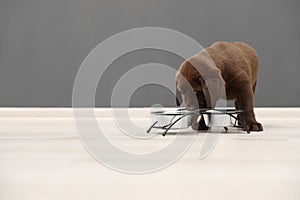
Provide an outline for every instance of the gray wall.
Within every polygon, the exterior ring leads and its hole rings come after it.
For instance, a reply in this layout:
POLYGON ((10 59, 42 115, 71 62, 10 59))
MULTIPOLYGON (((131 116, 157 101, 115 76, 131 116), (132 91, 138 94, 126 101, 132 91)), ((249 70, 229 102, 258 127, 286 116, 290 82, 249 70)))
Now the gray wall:
MULTIPOLYGON (((192 37, 204 46, 218 40, 234 41, 238 40, 247 42, 257 50, 260 58, 260 65, 259 81, 255 98, 257 106, 300 106, 300 95, 298 79, 300 69, 298 63, 300 52, 300 2, 296 0, 183 0, 38 0, 1 0, 0 5, 0 106, 71 106, 72 87, 77 70, 85 57, 94 46, 113 34, 132 28, 147 26, 153 26, 164 27, 177 30, 192 37)), ((124 73, 136 65, 149 62, 158 62, 169 65, 177 69, 182 59, 169 53, 156 50, 144 50, 127 54, 114 62, 108 69, 104 78, 100 81, 96 98, 97 106, 109 106, 111 91, 116 80, 124 73)), ((164 88, 152 84, 141 88, 134 94, 130 103, 133 106, 147 106, 157 103, 170 106, 174 105, 174 99, 171 93, 164 88)))

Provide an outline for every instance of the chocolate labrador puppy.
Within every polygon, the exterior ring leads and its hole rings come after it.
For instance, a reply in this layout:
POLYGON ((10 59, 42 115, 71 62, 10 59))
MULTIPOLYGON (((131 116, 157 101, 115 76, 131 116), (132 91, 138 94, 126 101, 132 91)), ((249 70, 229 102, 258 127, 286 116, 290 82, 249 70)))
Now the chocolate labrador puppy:
MULTIPOLYGON (((245 111, 238 116, 244 131, 263 131, 262 125, 256 121, 253 109, 254 103, 253 97, 257 81, 258 69, 258 58, 254 49, 245 43, 239 42, 215 42, 206 48, 182 63, 176 75, 176 87, 177 105, 180 105, 179 100, 182 94, 185 107, 189 110, 193 110, 199 108, 214 108, 218 99, 225 98, 228 100, 234 100, 236 109, 239 109, 245 111)), ((192 128, 196 130, 203 130, 208 129, 205 124, 203 117, 201 115, 200 122, 196 120, 200 117, 195 115, 192 119, 192 128)))

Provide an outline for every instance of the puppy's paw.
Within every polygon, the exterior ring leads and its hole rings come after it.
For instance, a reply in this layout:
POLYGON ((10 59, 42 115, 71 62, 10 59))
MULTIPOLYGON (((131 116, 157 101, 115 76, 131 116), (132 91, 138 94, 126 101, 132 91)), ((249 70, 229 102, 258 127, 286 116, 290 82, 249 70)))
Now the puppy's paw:
POLYGON ((248 132, 249 133, 251 131, 258 131, 256 132, 261 131, 263 131, 263 127, 260 123, 256 122, 249 122, 245 124, 243 128, 243 130, 248 132))

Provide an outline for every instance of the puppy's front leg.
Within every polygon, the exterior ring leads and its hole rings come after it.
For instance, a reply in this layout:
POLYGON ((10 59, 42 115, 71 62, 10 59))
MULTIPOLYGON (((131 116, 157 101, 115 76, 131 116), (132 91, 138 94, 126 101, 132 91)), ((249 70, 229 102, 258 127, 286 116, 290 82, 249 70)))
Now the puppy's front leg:
POLYGON ((238 96, 235 105, 236 105, 236 109, 240 109, 243 110, 243 113, 239 114, 239 119, 243 128, 244 131, 263 131, 263 128, 261 124, 256 121, 255 116, 253 109, 254 104, 253 101, 253 92, 251 86, 250 88, 250 84, 248 84, 241 88, 242 90, 238 96))
POLYGON ((191 121, 192 129, 195 130, 206 130, 210 129, 206 126, 205 121, 203 116, 201 115, 199 122, 197 120, 199 116, 200 115, 194 115, 196 116, 192 116, 191 121))

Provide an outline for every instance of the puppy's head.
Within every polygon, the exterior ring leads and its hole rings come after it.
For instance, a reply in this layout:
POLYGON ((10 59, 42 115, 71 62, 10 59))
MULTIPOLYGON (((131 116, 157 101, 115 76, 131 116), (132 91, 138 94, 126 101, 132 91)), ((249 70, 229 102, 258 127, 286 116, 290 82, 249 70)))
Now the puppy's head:
POLYGON ((190 63, 186 61, 181 66, 176 76, 176 102, 179 107, 183 100, 185 108, 189 110, 194 110, 200 108, 212 108, 216 106, 216 102, 219 98, 224 97, 225 87, 225 83, 222 77, 219 69, 213 66, 207 66, 203 67, 199 70, 195 69, 190 63), (181 95, 183 98, 182 100, 181 95))

